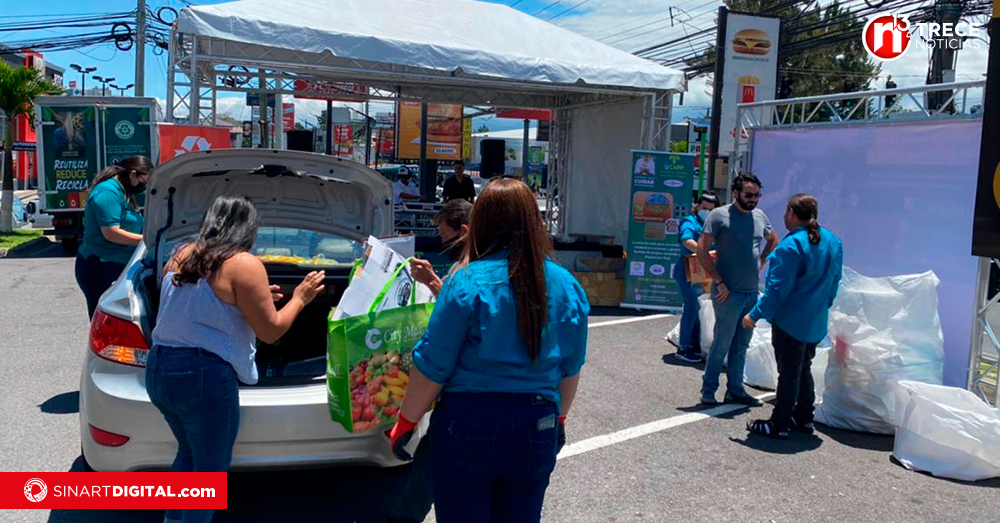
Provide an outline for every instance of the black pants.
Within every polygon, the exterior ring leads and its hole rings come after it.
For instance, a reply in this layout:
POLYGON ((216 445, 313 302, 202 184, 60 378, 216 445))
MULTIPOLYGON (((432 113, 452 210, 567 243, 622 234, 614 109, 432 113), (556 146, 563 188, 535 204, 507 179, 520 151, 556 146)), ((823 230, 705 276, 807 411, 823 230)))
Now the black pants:
POLYGON ((772 325, 772 344, 774 348, 778 372, 778 381, 776 395, 776 404, 770 421, 778 428, 789 428, 794 420, 798 424, 811 423, 813 419, 815 396, 814 382, 811 371, 811 364, 816 352, 816 344, 807 344, 792 337, 776 325, 772 325))
POLYGON ((101 296, 113 283, 124 270, 125 265, 113 262, 103 261, 94 255, 84 259, 81 255, 77 255, 75 265, 75 275, 78 285, 85 295, 88 309, 88 318, 92 318, 97 307, 98 302, 101 296))

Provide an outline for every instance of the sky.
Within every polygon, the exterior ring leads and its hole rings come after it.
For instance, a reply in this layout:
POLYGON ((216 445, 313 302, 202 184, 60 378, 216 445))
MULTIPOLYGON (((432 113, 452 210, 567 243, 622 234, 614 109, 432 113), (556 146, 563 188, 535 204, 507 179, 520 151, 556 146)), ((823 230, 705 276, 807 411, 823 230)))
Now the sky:
MULTIPOLYGON (((707 28, 714 24, 714 14, 721 1, 714 0, 494 0, 524 12, 592 38, 629 52, 684 35, 688 31, 707 28), (676 20, 685 20, 671 27, 668 11, 673 6, 676 20)), ((66 68, 66 82, 73 80, 80 82, 79 74, 69 68, 70 63, 99 68, 94 74, 116 78, 119 85, 134 83, 135 51, 120 52, 110 44, 81 50, 45 53, 47 62, 66 68)), ((68 16, 82 14, 127 11, 136 8, 135 0, 50 0, 31 2, 5 0, 0 15, 1 23, 17 22, 19 16, 56 15, 68 16)), ((926 76, 928 53, 914 47, 901 60, 884 64, 882 75, 874 84, 882 87, 890 73, 899 87, 923 85, 926 76)), ((712 102, 703 78, 690 82, 683 106, 675 107, 673 122, 683 122, 684 118, 703 116, 712 102)), ((165 110, 167 54, 158 55, 146 48, 146 95, 158 98, 165 110)), ((987 65, 987 48, 984 43, 980 49, 966 49, 959 53, 956 82, 982 79, 987 65)), ((239 120, 250 119, 243 95, 219 95, 219 110, 239 120)), ((325 102, 295 99, 297 122, 315 124, 317 115, 325 106, 325 102)), ((0 44, 10 41, 72 33, 79 29, 0 32, 0 44)), ((474 129, 484 124, 494 130, 518 128, 522 125, 518 120, 476 119, 474 129)), ((184 0, 146 0, 154 11, 162 7, 184 8, 184 0)), ((220 0, 191 0, 194 5, 219 4, 220 0)), ((91 78, 87 78, 88 88, 97 84, 91 78)), ((392 107, 377 107, 371 110, 388 110, 392 107)), ((333 7, 336 0, 326 0, 333 7)))

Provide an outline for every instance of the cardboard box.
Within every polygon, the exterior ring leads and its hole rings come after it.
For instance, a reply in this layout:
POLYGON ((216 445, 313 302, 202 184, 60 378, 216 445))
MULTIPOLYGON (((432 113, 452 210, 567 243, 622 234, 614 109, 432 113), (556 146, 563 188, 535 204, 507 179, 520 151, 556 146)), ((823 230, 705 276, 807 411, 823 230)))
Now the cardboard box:
POLYGON ((574 275, 585 291, 591 306, 612 307, 617 307, 624 301, 625 289, 625 280, 613 272, 590 272, 584 273, 574 272, 574 275))
MULTIPOLYGON (((711 286, 711 278, 709 277, 700 263, 696 255, 692 255, 692 256, 684 258, 687 278, 690 283, 695 284, 700 284, 704 288, 711 286)), ((713 260, 716 260, 716 251, 710 251, 710 255, 713 260)))

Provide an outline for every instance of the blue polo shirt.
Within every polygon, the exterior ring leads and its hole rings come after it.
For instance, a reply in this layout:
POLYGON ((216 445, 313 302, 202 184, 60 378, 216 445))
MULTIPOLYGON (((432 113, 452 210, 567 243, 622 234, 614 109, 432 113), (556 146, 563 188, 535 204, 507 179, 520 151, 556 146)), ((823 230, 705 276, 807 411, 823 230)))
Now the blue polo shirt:
POLYGON ((137 234, 142 234, 145 218, 135 209, 128 205, 124 188, 116 178, 111 178, 95 186, 87 198, 83 222, 84 230, 82 243, 78 251, 84 258, 95 256, 104 261, 127 264, 137 246, 116 244, 107 240, 101 231, 101 227, 119 226, 122 230, 137 234))
POLYGON ((472 263, 466 268, 456 269, 446 281, 440 293, 424 336, 414 349, 414 364, 428 379, 443 386, 446 392, 503 392, 540 394, 561 405, 558 386, 564 378, 577 375, 585 361, 588 330, 589 303, 583 289, 570 273, 551 261, 544 262, 548 308, 539 360, 532 362, 520 336, 514 297, 508 278, 507 252, 503 252, 472 263))
POLYGON ((750 313, 752 320, 764 319, 777 326, 794 338, 805 343, 819 343, 828 333, 828 312, 836 297, 843 270, 843 246, 841 240, 826 228, 820 228, 820 242, 811 245, 806 227, 799 227, 790 232, 779 244, 769 258, 769 265, 764 292, 750 313))

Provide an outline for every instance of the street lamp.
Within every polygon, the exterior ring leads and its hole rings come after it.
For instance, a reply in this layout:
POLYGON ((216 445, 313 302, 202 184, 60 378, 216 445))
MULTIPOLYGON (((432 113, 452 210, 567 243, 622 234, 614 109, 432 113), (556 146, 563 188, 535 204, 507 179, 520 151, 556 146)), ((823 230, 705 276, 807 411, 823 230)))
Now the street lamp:
POLYGON ((111 84, 110 87, 112 88, 120 91, 119 96, 124 96, 125 91, 126 91, 131 88, 134 87, 134 84, 128 84, 128 85, 124 87, 120 87, 114 84, 111 84))
POLYGON ((81 74, 81 94, 86 95, 85 85, 86 75, 93 72, 98 69, 95 67, 90 67, 84 68, 77 64, 70 64, 70 67, 81 74))
POLYGON ((115 81, 115 77, 104 78, 98 75, 95 75, 91 77, 96 80, 102 84, 102 96, 106 96, 106 87, 108 83, 115 81))

